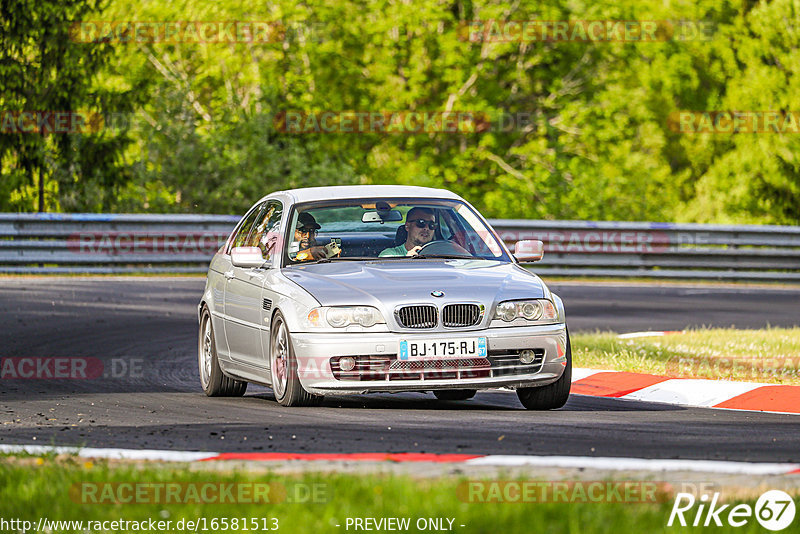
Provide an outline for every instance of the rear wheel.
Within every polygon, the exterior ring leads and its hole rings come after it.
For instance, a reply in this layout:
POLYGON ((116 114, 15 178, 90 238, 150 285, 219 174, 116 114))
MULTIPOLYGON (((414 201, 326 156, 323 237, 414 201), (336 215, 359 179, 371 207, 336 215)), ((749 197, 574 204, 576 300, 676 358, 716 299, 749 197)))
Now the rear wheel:
POLYGON ((571 348, 571 343, 568 331, 567 330, 566 366, 562 375, 557 381, 546 386, 539 387, 517 388, 517 394, 519 399, 526 408, 532 410, 547 410, 559 408, 565 405, 569 397, 571 385, 571 371, 572 367, 571 348))
POLYGON ((220 369, 216 348, 214 331, 210 314, 207 308, 203 308, 200 324, 198 347, 198 360, 201 385, 207 396, 227 396, 231 397, 244 395, 247 387, 247 382, 233 379, 224 375, 220 369))
POLYGON ((445 401, 453 401, 468 400, 475 396, 478 390, 466 389, 461 390, 434 390, 433 392, 437 399, 445 401))
POLYGON ((310 394, 303 388, 298 376, 298 366, 291 341, 291 337, 282 314, 279 310, 273 318, 271 330, 270 357, 270 362, 273 392, 278 403, 284 406, 316 406, 322 403, 324 397, 310 394))

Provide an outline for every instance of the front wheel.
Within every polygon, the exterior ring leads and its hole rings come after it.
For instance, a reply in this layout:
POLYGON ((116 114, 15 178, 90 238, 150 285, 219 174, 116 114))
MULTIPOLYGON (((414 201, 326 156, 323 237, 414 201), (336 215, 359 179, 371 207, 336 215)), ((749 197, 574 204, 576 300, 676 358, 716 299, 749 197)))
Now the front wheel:
POLYGON ((571 348, 571 342, 567 329, 566 365, 563 374, 556 382, 545 386, 537 387, 517 388, 517 394, 520 401, 527 409, 534 410, 547 410, 559 408, 565 405, 569 397, 571 385, 571 371, 572 367, 571 348))
POLYGON ((247 381, 239 381, 224 375, 219 365, 214 332, 210 314, 207 308, 203 308, 200 324, 200 329, 198 345, 198 360, 201 385, 206 395, 212 397, 216 396, 227 397, 243 396, 247 387, 247 381))
POLYGON ((270 362, 273 392, 278 403, 284 406, 318 406, 323 400, 323 396, 313 395, 304 390, 298 376, 298 366, 291 341, 291 337, 284 319, 279 310, 273 318, 271 330, 270 357, 270 362))

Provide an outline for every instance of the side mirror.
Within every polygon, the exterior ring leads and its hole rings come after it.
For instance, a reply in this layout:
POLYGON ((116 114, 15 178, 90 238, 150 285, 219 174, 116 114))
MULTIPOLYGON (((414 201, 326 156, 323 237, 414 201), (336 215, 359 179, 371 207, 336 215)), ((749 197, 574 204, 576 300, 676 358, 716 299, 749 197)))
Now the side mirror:
POLYGON ((260 268, 266 261, 263 256, 261 251, 258 247, 246 246, 242 246, 240 247, 234 247, 231 252, 231 259, 233 266, 245 268, 260 268))
POLYGON ((540 240, 524 240, 516 242, 514 255, 520 263, 525 263, 535 262, 543 259, 544 249, 543 242, 540 240))

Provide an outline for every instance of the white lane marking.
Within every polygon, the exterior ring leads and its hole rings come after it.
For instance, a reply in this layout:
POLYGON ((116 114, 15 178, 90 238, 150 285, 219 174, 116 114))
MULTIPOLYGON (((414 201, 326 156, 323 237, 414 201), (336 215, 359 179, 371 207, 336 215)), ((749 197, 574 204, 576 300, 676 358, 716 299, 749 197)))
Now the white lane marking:
POLYGON ((666 403, 689 406, 710 407, 765 385, 757 383, 721 381, 700 379, 672 379, 656 384, 625 395, 621 398, 641 401, 666 403))
POLYGON ((467 460, 463 463, 471 465, 506 466, 530 466, 568 468, 588 468, 610 470, 682 471, 754 475, 784 474, 800 469, 800 464, 778 463, 759 463, 724 461, 687 460, 671 459, 654 459, 598 457, 488 455, 484 457, 467 460))
POLYGON ((61 454, 74 455, 85 458, 96 458, 165 461, 171 461, 180 462, 201 460, 218 456, 218 452, 202 452, 165 450, 102 448, 58 447, 35 445, 0 445, 0 453, 26 453, 34 455, 47 454, 61 454))
POLYGON ((91 448, 87 447, 82 450, 81 455, 91 457, 100 458, 142 460, 177 461, 195 461, 215 457, 220 454, 215 452, 178 451, 168 450, 152 450, 112 449, 91 448))
POLYGON ((683 331, 644 331, 642 332, 636 332, 621 334, 616 337, 619 339, 630 339, 648 337, 658 337, 673 334, 683 333, 683 331))
MULTIPOLYGON (((611 470, 686 471, 755 475, 784 474, 800 470, 800 464, 780 463, 763 463, 693 460, 622 458, 608 457, 488 455, 460 462, 451 462, 475 465, 502 466, 532 466, 570 468, 589 468, 611 470)), ((217 457, 221 453, 211 452, 87 448, 69 447, 58 447, 35 445, 0 445, 0 452, 9 453, 25 452, 31 454, 72 454, 86 458, 102 458, 175 461, 194 461, 217 457)))

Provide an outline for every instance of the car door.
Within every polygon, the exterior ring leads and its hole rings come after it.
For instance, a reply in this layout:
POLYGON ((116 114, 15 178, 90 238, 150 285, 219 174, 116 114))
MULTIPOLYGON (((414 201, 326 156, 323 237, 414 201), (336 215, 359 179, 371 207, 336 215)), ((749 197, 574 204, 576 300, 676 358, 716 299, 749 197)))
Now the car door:
MULTIPOLYGON (((227 276, 225 295, 226 337, 232 360, 253 365, 264 369, 267 365, 266 353, 262 349, 261 333, 266 325, 262 318, 264 314, 263 288, 269 273, 269 268, 244 268, 232 266, 227 276)), ((271 259, 272 248, 277 241, 269 229, 279 223, 282 212, 282 204, 276 200, 270 200, 260 206, 247 235, 243 240, 234 242, 234 246, 256 246, 261 248, 267 267, 271 259)))
POLYGON ((231 265, 230 256, 222 254, 215 254, 211 261, 207 277, 208 279, 208 286, 211 290, 212 306, 211 318, 218 357, 223 360, 229 360, 229 352, 225 332, 224 296, 227 280, 224 275, 225 272, 230 271, 231 265))
MULTIPOLYGON (((274 268, 266 269, 264 284, 262 288, 261 311, 261 344, 264 357, 264 366, 269 369, 270 365, 269 351, 270 347, 270 336, 271 322, 274 310, 274 305, 278 300, 279 294, 275 289, 280 281, 280 270, 277 263, 274 268)), ((260 247, 266 260, 273 261, 280 261, 281 244, 283 239, 283 228, 282 224, 284 211, 280 201, 275 201, 274 210, 265 217, 267 224, 254 241, 254 246, 260 247)))
MULTIPOLYGON (((259 300, 264 279, 263 271, 257 269, 245 269, 231 265, 224 275, 226 280, 224 295, 225 335, 231 360, 248 363, 258 363, 262 358, 259 332, 260 312, 259 300)), ((252 211, 247 217, 231 244, 231 249, 240 246, 247 246, 248 240, 258 221, 263 216, 266 205, 266 201, 252 211)))
POLYGON ((236 245, 241 245, 246 239, 252 227, 254 221, 261 209, 261 204, 251 208, 237 225, 225 245, 223 254, 216 254, 210 266, 210 272, 214 272, 214 306, 215 310, 212 315, 218 355, 223 360, 230 360, 230 352, 227 339, 227 332, 228 322, 225 307, 225 294, 229 283, 233 275, 233 270, 231 260, 231 249, 236 245))

